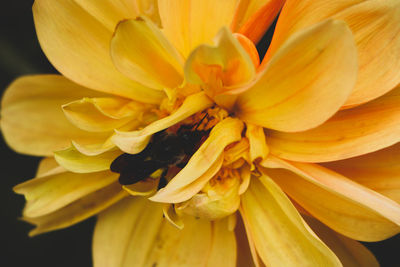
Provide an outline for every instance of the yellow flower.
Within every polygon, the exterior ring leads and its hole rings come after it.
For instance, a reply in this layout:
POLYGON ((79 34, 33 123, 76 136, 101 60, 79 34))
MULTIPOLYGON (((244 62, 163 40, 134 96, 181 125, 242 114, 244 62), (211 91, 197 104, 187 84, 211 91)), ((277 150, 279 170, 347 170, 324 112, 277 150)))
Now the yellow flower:
POLYGON ((50 61, 65 76, 47 75, 23 77, 14 82, 3 97, 1 127, 7 142, 18 152, 47 157, 40 164, 36 178, 14 187, 16 192, 25 195, 27 202, 23 215, 25 220, 37 225, 31 235, 66 227, 99 213, 93 241, 94 266, 103 266, 343 266, 378 266, 374 256, 357 241, 380 241, 400 232, 400 191, 398 179, 400 148, 396 143, 400 140, 400 88, 396 87, 400 82, 400 3, 396 0, 381 1, 259 0, 188 0, 130 1, 58 0, 36 0, 33 11, 39 40, 50 61), (145 146, 154 147, 156 133, 162 132, 175 137, 182 131, 203 133, 205 137, 192 146, 197 150, 178 163, 158 168, 145 179, 121 185, 117 178, 126 171, 110 172, 110 163, 122 161, 135 174, 158 155, 146 154, 145 146), (255 45, 281 10, 271 45, 261 63, 255 45), (166 186, 158 185, 163 181, 162 169, 166 170, 166 186), (132 168, 129 163, 139 160, 139 164, 132 168))

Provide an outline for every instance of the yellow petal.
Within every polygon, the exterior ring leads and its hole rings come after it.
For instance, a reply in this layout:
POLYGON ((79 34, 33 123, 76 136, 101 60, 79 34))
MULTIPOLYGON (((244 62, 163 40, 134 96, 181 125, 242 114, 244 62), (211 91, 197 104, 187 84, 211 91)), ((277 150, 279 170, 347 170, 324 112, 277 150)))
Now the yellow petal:
POLYGON ((113 150, 94 156, 88 156, 81 153, 73 146, 64 150, 57 151, 53 154, 57 162, 66 169, 72 172, 79 173, 88 173, 109 170, 111 164, 118 156, 123 153, 119 150, 113 150))
POLYGON ((255 245, 258 254, 266 266, 342 266, 336 257, 316 236, 306 224, 290 201, 277 185, 267 176, 263 176, 259 178, 253 177, 249 189, 242 196, 243 217, 247 222, 246 230, 251 232, 255 245))
POLYGON ((152 134, 163 130, 173 125, 178 123, 194 114, 207 108, 212 106, 213 102, 206 96, 204 92, 201 92, 190 96, 186 98, 182 105, 171 115, 156 121, 152 123, 146 127, 138 131, 128 132, 124 132, 116 131, 116 135, 112 139, 115 144, 123 151, 130 154, 134 154, 138 153, 143 150, 146 146, 150 139, 152 134))
POLYGON ((379 267, 379 263, 371 252, 364 246, 360 243, 356 241, 343 236, 335 232, 315 219, 307 216, 304 217, 307 223, 323 242, 332 250, 342 263, 346 267, 379 267))
POLYGON ((69 146, 72 138, 84 144, 90 142, 95 142, 101 140, 105 137, 104 134, 90 133, 80 130, 73 126, 65 117, 60 106, 62 105, 85 96, 99 96, 99 93, 89 90, 70 81, 61 76, 55 75, 37 75, 22 77, 12 83, 7 90, 2 98, 1 123, 2 132, 8 145, 18 152, 26 154, 42 156, 51 156, 55 150, 63 149, 69 146))
POLYGON ((198 47, 191 53, 185 65, 185 78, 189 83, 202 85, 203 89, 209 97, 213 98, 216 103, 225 108, 230 109, 233 105, 232 101, 227 100, 220 95, 229 94, 234 94, 238 87, 250 81, 255 74, 255 68, 252 60, 238 41, 227 28, 223 27, 218 33, 214 40, 215 46, 205 44, 198 47))
POLYGON ((161 205, 150 202, 142 198, 126 199, 100 215, 96 225, 93 244, 94 262, 94 267, 124 266, 151 266, 164 267, 175 266, 179 267, 188 266, 220 266, 222 260, 224 266, 235 266, 236 254, 236 247, 234 233, 229 231, 225 221, 212 222, 194 219, 189 217, 185 218, 185 227, 180 231, 163 218, 161 205))
POLYGON ((273 57, 264 71, 260 73, 257 82, 237 98, 237 113, 239 117, 248 122, 276 130, 289 132, 302 131, 318 126, 334 114, 344 103, 351 92, 355 83, 357 75, 357 56, 353 38, 350 29, 341 21, 328 20, 297 33, 290 37, 273 57))
POLYGON ((102 172, 87 174, 77 174, 65 171, 60 173, 44 176, 27 181, 14 187, 14 191, 25 196, 27 202, 23 214, 28 217, 36 217, 51 213, 62 208, 75 201, 95 191, 107 186, 116 180, 118 176, 110 172, 102 172))
POLYGON ((310 162, 321 162, 339 160, 361 155, 384 148, 396 143, 400 140, 400 125, 398 122, 400 119, 400 87, 387 94, 367 104, 351 109, 338 112, 338 113, 322 125, 314 129, 299 133, 285 133, 274 131, 267 133, 268 137, 268 143, 271 153, 279 157, 295 161, 310 162))
POLYGON ((166 219, 174 226, 178 229, 182 230, 184 227, 184 223, 181 216, 178 214, 177 213, 174 204, 167 204, 163 205, 163 214, 165 218, 166 219))
POLYGON ((286 0, 240 0, 231 27, 234 31, 242 34, 246 36, 255 43, 259 41, 272 23, 278 14, 286 0))
MULTIPOLYGON (((76 82, 89 88, 130 98, 147 103, 159 103, 164 96, 163 92, 148 88, 127 78, 116 69, 113 64, 109 52, 110 42, 115 25, 103 19, 104 14, 113 14, 112 8, 106 11, 101 9, 107 7, 106 4, 97 3, 98 7, 93 1, 79 1, 61 0, 56 2, 49 0, 38 0, 34 2, 33 11, 37 35, 42 48, 51 62, 63 75, 76 82), (99 16, 97 18, 92 15, 99 16)), ((136 17, 135 11, 130 15, 123 11, 119 20, 131 17, 136 17)), ((108 3, 109 6, 113 4, 108 3)))
POLYGON ((165 88, 175 88, 182 84, 183 76, 183 63, 179 54, 164 36, 159 28, 149 20, 139 16, 137 19, 125 20, 118 24, 111 42, 111 56, 114 63, 118 70, 133 80, 152 88, 162 90, 165 88))
POLYGON ((122 186, 123 189, 127 191, 130 195, 137 196, 147 196, 152 194, 156 192, 158 183, 159 183, 159 179, 148 178, 148 179, 136 183, 131 185, 126 185, 122 186))
POLYGON ((241 133, 243 129, 243 124, 239 119, 227 118, 216 125, 212 130, 208 138, 191 158, 187 164, 167 185, 167 186, 159 190, 154 196, 150 198, 152 201, 172 203, 176 203, 185 201, 201 190, 201 189, 217 172, 220 168, 223 160, 223 152, 226 146, 241 139, 241 133))
POLYGON ((358 79, 354 90, 345 104, 347 107, 367 102, 384 94, 396 86, 400 81, 400 73, 397 71, 400 67, 400 62, 396 59, 400 57, 400 36, 398 33, 400 30, 400 2, 396 0, 379 1, 381 0, 364 1, 360 0, 340 1, 308 0, 304 1, 294 0, 296 1, 288 1, 282 10, 274 35, 274 37, 266 57, 266 62, 273 55, 290 35, 299 30, 330 17, 344 21, 348 24, 354 35, 357 46, 359 67, 358 79))
POLYGON ((265 170, 283 189, 288 194, 299 204, 315 217, 331 228, 340 233, 353 239, 365 241, 380 241, 396 234, 400 232, 400 205, 393 201, 371 190, 321 166, 307 163, 289 162, 271 157, 259 164, 271 168, 283 168, 288 170, 274 169, 267 169, 265 170))
POLYGON ((388 148, 372 153, 366 155, 340 161, 331 162, 323 164, 324 166, 337 172, 349 178, 354 181, 382 194, 400 203, 400 143, 399 143, 388 148))
POLYGON ((164 32, 167 37, 182 54, 185 57, 196 47, 201 44, 206 43, 210 44, 213 38, 222 27, 229 26, 233 18, 235 10, 237 4, 237 0, 224 0, 220 1, 208 0, 163 0, 159 2, 159 10, 164 32))
POLYGON ((144 112, 153 107, 150 105, 145 105, 141 103, 121 98, 89 98, 85 97, 85 98, 71 102, 62 106, 64 113, 69 121, 77 127, 86 131, 95 132, 109 132, 124 125, 136 117, 140 117, 144 112))
POLYGON ((64 228, 70 226, 88 218, 96 214, 109 207, 123 198, 128 194, 123 190, 122 191, 119 183, 114 183, 110 185, 93 192, 88 195, 73 202, 64 207, 53 212, 37 217, 22 217, 23 220, 36 225, 36 228, 32 230, 29 234, 31 236, 37 235, 42 233, 64 228))
POLYGON ((238 221, 235 228, 235 232, 238 250, 237 248, 237 266, 239 267, 243 266, 250 267, 259 267, 259 261, 257 265, 255 264, 252 258, 252 254, 251 249, 249 245, 249 238, 247 234, 246 235, 246 230, 242 219, 241 216, 236 216, 238 217, 238 221))
POLYGON ((67 171, 62 167, 60 166, 54 158, 55 157, 46 157, 48 158, 43 158, 40 162, 35 177, 39 177, 51 175, 67 171))
POLYGON ((246 136, 249 140, 250 148, 249 147, 250 153, 250 158, 251 162, 253 162, 257 159, 263 159, 268 155, 269 151, 269 149, 266 143, 266 138, 264 133, 264 129, 262 127, 248 123, 246 125, 247 129, 246 130, 246 136))

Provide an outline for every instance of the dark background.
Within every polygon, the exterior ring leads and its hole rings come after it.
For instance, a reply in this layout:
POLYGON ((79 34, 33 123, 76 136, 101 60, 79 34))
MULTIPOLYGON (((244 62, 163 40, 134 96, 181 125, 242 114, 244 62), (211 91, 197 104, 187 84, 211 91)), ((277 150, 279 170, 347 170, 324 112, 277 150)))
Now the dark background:
MULTIPOLYGON (((2 138, 0 138, 0 167, 1 173, 0 184, 0 212, 1 218, 0 223, 2 248, 0 254, 0 265, 8 267, 21 266, 50 266, 54 267, 73 266, 91 266, 91 238, 95 221, 93 218, 85 221, 73 227, 29 238, 27 233, 33 227, 19 220, 24 203, 24 197, 12 193, 12 187, 17 184, 33 177, 40 158, 30 157, 18 154, 9 149, 2 138)), ((13 0, 2 3, 0 14, 0 85, 1 93, 16 78, 24 74, 43 73, 57 73, 43 54, 36 38, 31 9, 34 0, 13 0)), ((400 250, 400 234, 398 236, 382 242, 366 244, 378 259, 382 266, 388 266, 393 267, 400 266, 400 260, 398 254, 400 250)))

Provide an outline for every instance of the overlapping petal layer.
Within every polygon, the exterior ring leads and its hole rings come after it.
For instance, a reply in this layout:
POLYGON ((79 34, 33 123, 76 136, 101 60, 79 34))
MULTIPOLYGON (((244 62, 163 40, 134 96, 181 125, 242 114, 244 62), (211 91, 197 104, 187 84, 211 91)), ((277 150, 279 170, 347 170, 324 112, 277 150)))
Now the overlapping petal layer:
POLYGON ((111 56, 114 63, 119 71, 132 79, 140 83, 155 89, 162 90, 165 88, 175 88, 182 84, 183 76, 183 61, 178 53, 170 43, 164 36, 161 31, 156 25, 146 18, 142 17, 138 17, 137 19, 127 20, 120 22, 117 27, 111 42, 111 56))
POLYGON ((379 151, 354 158, 338 161, 331 162, 323 164, 324 166, 337 172, 363 185, 400 203, 400 145, 399 143, 388 148, 379 151))
POLYGON ((288 0, 285 5, 281 13, 274 35, 273 39, 265 60, 264 64, 268 64, 268 60, 278 51, 280 46, 294 33, 306 27, 330 17, 344 21, 348 24, 354 35, 357 46, 359 66, 359 72, 356 87, 344 105, 347 107, 367 102, 384 94, 400 83, 400 63, 398 59, 400 55, 400 2, 396 0, 390 0, 384 1, 376 0, 366 1, 362 0, 336 1, 314 0, 288 0))
POLYGON ((329 118, 343 105, 353 88, 357 75, 357 61, 356 50, 351 32, 344 22, 329 20, 308 28, 293 35, 283 44, 268 64, 265 70, 259 74, 257 81, 246 91, 238 97, 236 114, 245 121, 276 130, 289 132, 302 131, 318 126, 329 118))
POLYGON ((270 168, 282 168, 287 170, 277 169, 268 169, 264 171, 273 178, 275 182, 281 186, 283 190, 310 213, 331 228, 340 233, 356 240, 369 241, 380 241, 396 234, 400 232, 400 205, 386 197, 361 185, 356 183, 341 175, 315 164, 292 162, 287 162, 276 158, 270 157, 262 162, 261 165, 270 168))
POLYGON ((236 244, 234 233, 229 230, 225 220, 212 222, 194 219, 189 217, 185 218, 185 227, 181 230, 177 229, 162 217, 162 207, 143 198, 136 198, 122 201, 100 215, 95 229, 93 245, 95 267, 116 266, 172 266, 235 266, 236 260, 236 244))
POLYGON ((147 103, 159 103, 165 95, 162 91, 153 90, 129 79, 116 70, 113 64, 109 53, 110 47, 110 42, 114 29, 113 23, 116 19, 133 18, 137 16, 136 11, 125 8, 128 1, 120 4, 114 4, 107 0, 104 4, 95 4, 93 0, 85 1, 61 0, 56 2, 48 0, 36 0, 33 8, 33 12, 37 34, 42 48, 52 64, 66 77, 82 85, 92 89, 130 98, 147 103), (105 11, 106 7, 111 9, 105 11), (102 16, 98 16, 101 12, 102 16))
POLYGON ((238 0, 223 0, 219 1, 211 0, 163 0, 159 2, 159 10, 164 33, 166 36, 182 54, 186 58, 193 49, 199 45, 206 43, 210 44, 213 38, 222 27, 229 26, 233 18, 238 0), (208 17, 213 19, 204 19, 208 17))
POLYGON ((66 148, 70 145, 71 140, 75 140, 84 144, 104 140, 107 136, 102 133, 90 133, 76 128, 66 119, 62 111, 61 106, 69 102, 85 97, 91 97, 102 96, 101 94, 78 85, 61 76, 55 75, 37 75, 22 77, 11 84, 5 93, 2 99, 1 124, 2 131, 7 143, 15 150, 21 153, 40 156, 52 156, 54 151, 66 148))
POLYGON ((392 145, 396 143, 400 140, 400 125, 398 122, 400 119, 400 86, 389 93, 371 102, 352 109, 344 110, 339 112, 326 122, 318 127, 307 131, 296 133, 286 133, 274 131, 268 131, 268 144, 272 154, 290 160, 304 162, 324 162, 344 159, 361 155, 375 151, 392 145))
POLYGON ((259 178, 253 177, 249 189, 242 196, 242 214, 246 227, 247 234, 254 242, 258 254, 266 266, 297 266, 301 265, 306 266, 342 266, 336 257, 316 236, 305 223, 290 201, 281 190, 268 176, 263 176, 259 178))

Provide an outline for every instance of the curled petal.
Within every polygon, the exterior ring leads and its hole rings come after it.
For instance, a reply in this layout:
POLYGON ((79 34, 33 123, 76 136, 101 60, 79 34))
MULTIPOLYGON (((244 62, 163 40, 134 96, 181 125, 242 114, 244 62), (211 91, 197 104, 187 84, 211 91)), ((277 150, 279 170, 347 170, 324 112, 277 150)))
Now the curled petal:
POLYGON ((400 232, 400 205, 386 197, 375 192, 341 175, 316 164, 293 162, 289 162, 276 158, 270 157, 259 164, 269 168, 282 168, 286 170, 276 169, 267 169, 264 171, 273 178, 275 182, 281 186, 284 191, 311 214, 328 226, 338 232, 353 239, 365 241, 380 241, 396 234, 400 232))
POLYGON ((95 97, 101 95, 95 91, 90 90, 80 86, 58 75, 36 75, 32 76, 26 76, 18 79, 11 84, 6 91, 2 99, 1 120, 1 129, 7 143, 15 150, 21 153, 40 156, 52 156, 54 150, 64 149, 70 145, 71 140, 76 140, 84 144, 91 142, 95 142, 105 139, 106 135, 102 133, 89 133, 76 128, 65 118, 61 108, 62 105, 77 99, 84 97, 95 97))
POLYGON ((342 266, 331 250, 322 242, 317 237, 306 224, 290 201, 277 185, 268 176, 263 176, 259 178, 253 177, 248 190, 242 196, 242 215, 248 234, 250 233, 256 248, 258 254, 266 266, 297 266, 301 265, 316 266, 342 266))
POLYGON ((111 164, 118 156, 123 153, 119 150, 114 150, 108 151, 98 155, 92 156, 88 156, 79 152, 73 145, 69 148, 64 150, 57 151, 53 154, 57 162, 66 169, 72 172, 79 173, 88 173, 109 170, 111 164))
POLYGON ((204 92, 201 92, 187 97, 181 106, 174 113, 169 116, 156 121, 152 123, 146 127, 140 130, 131 132, 126 132, 116 131, 115 137, 113 135, 112 141, 123 151, 127 153, 134 154, 138 153, 143 150, 146 146, 150 139, 152 134, 158 132, 178 123, 194 114, 207 108, 212 106, 213 102, 206 96, 204 92))
POLYGON ((305 162, 322 162, 338 160, 354 157, 375 151, 392 145, 396 143, 400 140, 400 125, 398 122, 400 119, 400 86, 391 92, 367 104, 351 109, 340 111, 325 123, 318 127, 304 132, 294 133, 286 133, 274 131, 268 132, 268 144, 272 154, 289 160, 305 162))
POLYGON ((153 201, 172 203, 182 202, 187 200, 201 190, 201 189, 218 171, 222 165, 223 159, 223 151, 228 145, 241 139, 241 133, 243 129, 243 124, 239 119, 227 118, 216 125, 211 132, 210 135, 197 151, 191 158, 187 164, 167 185, 167 186, 158 191, 154 196, 150 198, 153 201))
POLYGON ((318 126, 331 117, 344 103, 352 90, 357 78, 357 53, 352 34, 350 30, 343 21, 327 20, 292 35, 280 48, 268 64, 265 70, 258 74, 258 79, 243 93, 237 98, 236 109, 237 115, 246 122, 281 131, 290 132, 303 131, 318 126))
POLYGON ((231 267, 235 266, 236 256, 236 243, 234 233, 229 231, 225 221, 219 221, 211 222, 188 217, 184 218, 185 227, 181 230, 177 229, 162 217, 163 212, 161 205, 150 202, 143 198, 135 198, 122 201, 110 209, 102 213, 99 217, 96 225, 93 244, 94 262, 94 267, 119 266, 123 267, 134 266, 152 266, 156 265, 160 267, 177 266, 226 266, 231 267))
POLYGON ((250 158, 251 162, 253 162, 257 159, 265 159, 269 152, 269 149, 266 143, 266 139, 265 135, 264 130, 262 127, 248 123, 247 122, 246 136, 249 140, 250 148, 249 147, 250 153, 250 158))
POLYGON ((136 19, 126 20, 119 23, 116 29, 111 42, 111 57, 117 69, 127 76, 140 83, 155 89, 162 90, 165 88, 173 88, 177 87, 182 83, 183 77, 183 62, 178 53, 164 36, 161 31, 156 25, 146 18, 142 17, 136 19))

